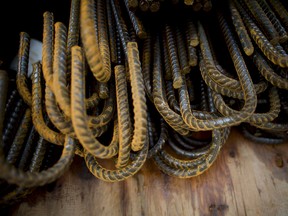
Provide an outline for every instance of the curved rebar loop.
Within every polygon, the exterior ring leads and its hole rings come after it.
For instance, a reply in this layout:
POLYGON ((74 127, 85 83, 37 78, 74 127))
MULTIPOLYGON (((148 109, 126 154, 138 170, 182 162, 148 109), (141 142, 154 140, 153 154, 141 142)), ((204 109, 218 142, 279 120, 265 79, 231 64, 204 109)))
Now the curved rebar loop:
POLYGON ((116 0, 110 0, 111 6, 114 16, 117 29, 121 43, 122 48, 124 53, 127 59, 127 42, 130 40, 127 26, 126 25, 124 19, 123 21, 123 16, 121 16, 121 11, 118 4, 115 3, 116 0))
POLYGON ((274 70, 268 63, 265 59, 259 52, 255 51, 254 55, 252 56, 253 62, 256 66, 263 77, 269 82, 273 85, 279 88, 283 89, 288 90, 288 80, 277 74, 274 70))
MULTIPOLYGON (((101 129, 99 129, 109 123, 113 117, 115 109, 114 103, 115 99, 114 85, 111 84, 110 90, 109 91, 108 86, 105 85, 108 83, 100 83, 98 84, 103 84, 106 86, 101 86, 103 87, 107 87, 107 90, 105 90, 105 94, 106 96, 106 91, 108 91, 107 99, 105 101, 103 109, 101 114, 97 116, 88 116, 88 126, 92 128, 96 135, 105 128, 101 129)), ((98 104, 99 102, 99 98, 97 93, 94 93, 92 96, 85 100, 86 109, 90 108, 98 104)), ((84 58, 81 58, 83 62, 79 62, 79 68, 81 65, 82 69, 80 70, 84 70, 84 63, 84 58)), ((70 97, 68 100, 69 104, 71 103, 70 97)), ((71 110, 71 108, 69 105, 69 109, 71 110)))
POLYGON ((110 122, 113 117, 115 110, 115 88, 114 84, 111 83, 110 88, 109 95, 108 99, 105 100, 103 109, 100 115, 97 116, 93 116, 89 115, 87 119, 88 123, 88 126, 92 128, 98 128, 106 125, 110 122))
POLYGON ((1 170, 0 177, 4 179, 11 184, 16 184, 22 187, 29 187, 42 186, 52 182, 59 178, 69 167, 72 162, 74 156, 75 146, 75 141, 68 136, 66 136, 64 145, 62 153, 60 159, 51 167, 46 170, 39 172, 26 172, 16 168, 5 161, 5 158, 2 152, 2 147, 0 153, 0 168, 1 170))
POLYGON ((243 135, 243 136, 254 143, 257 143, 271 145, 276 145, 285 143, 286 139, 282 137, 268 137, 256 136, 256 135, 251 133, 245 126, 243 126, 241 127, 241 131, 243 135))
MULTIPOLYGON (((173 135, 170 135, 170 139, 168 139, 168 143, 170 146, 175 152, 178 155, 190 158, 195 158, 205 154, 208 152, 209 148, 207 141, 208 140, 204 140, 202 143, 200 140, 192 140, 187 138, 184 140, 181 138, 184 137, 180 135, 174 131, 173 130, 173 135), (195 149, 194 145, 195 144, 199 148, 195 149)), ((200 80, 201 104, 201 111, 203 112, 208 111, 208 98, 206 98, 206 89, 203 80, 200 80)))
MULTIPOLYGON (((108 81, 110 79, 111 75, 111 65, 110 52, 109 41, 107 25, 107 15, 106 11, 105 2, 101 0, 97 0, 96 12, 97 18, 98 32, 99 48, 102 58, 104 70, 104 72, 106 75, 110 77, 106 80, 108 81)), ((103 82, 105 81, 102 81, 98 80, 98 81, 103 82)), ((101 97, 101 94, 98 95, 101 97)))
MULTIPOLYGON (((245 122, 251 123, 260 124, 267 122, 270 122, 277 118, 280 112, 281 105, 280 104, 280 100, 279 96, 275 87, 272 87, 269 92, 270 110, 265 113, 253 113, 245 122)), ((215 95, 215 92, 214 94, 214 103, 217 109, 221 114, 225 116, 236 115, 238 114, 241 115, 241 110, 240 112, 231 108, 226 104, 221 96, 222 95, 215 95)))
MULTIPOLYGON (((178 156, 183 157, 189 159, 194 159, 198 157, 200 157, 209 153, 210 147, 209 145, 201 146, 203 147, 198 147, 197 149, 189 150, 186 149, 181 146, 181 143, 178 142, 181 140, 176 140, 174 137, 175 141, 171 139, 171 136, 169 140, 168 138, 168 144, 174 151, 178 156)), ((182 142, 183 144, 183 141, 182 142)))
POLYGON ((253 142, 254 143, 270 145, 277 145, 285 143, 287 140, 287 138, 274 136, 273 137, 269 137, 261 136, 262 135, 257 133, 257 132, 253 134, 253 133, 249 131, 249 130, 246 126, 242 125, 241 126, 241 131, 244 137, 249 140, 253 142))
POLYGON ((124 167, 128 164, 129 161, 131 148, 132 132, 133 131, 131 123, 128 98, 127 84, 125 72, 125 67, 122 65, 118 65, 114 67, 115 79, 116 89, 117 109, 117 113, 119 125, 119 147, 117 163, 115 164, 116 168, 120 169, 124 167))
POLYGON ((74 130, 73 128, 71 119, 64 115, 61 111, 57 105, 56 101, 55 96, 51 89, 46 84, 45 93, 45 105, 48 116, 54 126, 62 133, 66 135, 68 135, 74 138, 75 137, 74 130))
POLYGON ((225 40, 227 44, 230 55, 232 59, 243 90, 245 103, 241 110, 241 115, 235 115, 222 117, 218 117, 206 120, 200 119, 193 115, 191 110, 185 79, 183 86, 179 90, 180 111, 184 121, 188 125, 190 129, 198 131, 210 130, 220 128, 236 125, 249 118, 254 112, 256 108, 257 104, 257 96, 249 73, 243 58, 239 49, 226 22, 220 13, 218 16, 220 25, 224 35, 225 40))
POLYGON ((107 25, 109 38, 110 50, 110 56, 112 63, 116 64, 117 62, 117 55, 116 38, 116 32, 115 19, 113 15, 112 9, 111 8, 111 4, 109 0, 106 1, 107 19, 107 25))
POLYGON ((53 86, 52 90, 55 96, 57 103, 66 116, 69 117, 71 116, 70 103, 70 97, 69 90, 67 86, 67 77, 66 79, 67 73, 67 52, 66 48, 67 38, 67 31, 66 27, 63 23, 59 22, 55 22, 55 33, 53 63, 53 86))
MULTIPOLYGON (((233 98, 240 99, 244 99, 244 94, 241 89, 237 91, 220 85, 216 82, 209 76, 202 57, 200 53, 199 56, 200 60, 199 64, 201 75, 206 84, 214 91, 222 95, 227 96, 233 98)), ((268 85, 267 82, 263 81, 260 81, 257 85, 253 85, 257 95, 258 94, 263 92, 267 89, 268 85)))
POLYGON ((143 78, 141 68, 141 64, 139 58, 139 53, 138 46, 136 42, 127 42, 127 51, 129 70, 133 103, 134 121, 134 132, 132 140, 131 147, 133 151, 138 151, 142 149, 147 141, 147 109, 143 78))
MULTIPOLYGON (((226 87, 224 87, 220 85, 211 78, 208 74, 207 69, 204 62, 202 57, 200 53, 199 55, 199 59, 200 58, 199 64, 201 75, 206 84, 214 91, 222 95, 227 96, 233 98, 240 99, 244 99, 244 93, 241 91, 243 90, 233 91, 233 90, 226 87)), ((258 94, 264 92, 268 86, 266 82, 261 82, 261 86, 260 84, 258 89, 255 88, 256 94, 258 94)))
MULTIPOLYGON (((50 87, 46 86, 45 91, 45 103, 46 111, 50 120, 55 127, 62 133, 76 139, 77 138, 74 132, 74 128, 73 128, 71 119, 66 117, 61 111, 57 105, 54 94, 53 93, 49 88, 50 87)), ((106 131, 107 127, 102 126, 104 127, 97 128, 93 128, 92 130, 95 137, 99 137, 100 136, 106 131)), ((75 154, 79 155, 81 157, 85 156, 84 155, 83 150, 80 144, 76 143, 76 147, 75 154)))
POLYGON ((154 161, 159 169, 165 173, 171 176, 182 178, 188 178, 200 175, 212 166, 216 159, 222 147, 226 141, 228 137, 230 132, 229 126, 228 128, 213 130, 212 135, 211 147, 208 154, 204 155, 192 160, 184 160, 178 159, 169 154, 165 150, 160 151, 157 155, 154 156, 154 161))
POLYGON ((148 151, 148 143, 145 143, 144 147, 140 150, 132 161, 125 167, 117 170, 113 170, 107 169, 103 167, 96 161, 95 157, 94 157, 86 151, 85 154, 85 161, 88 168, 93 175, 98 178, 104 181, 111 182, 122 181, 132 176, 138 172, 141 169, 145 162, 147 157, 148 151))
POLYGON ((232 21, 239 38, 241 44, 244 51, 247 56, 251 56, 252 55, 254 51, 254 47, 251 40, 249 35, 244 24, 240 15, 237 9, 232 1, 229 1, 229 8, 231 13, 232 21))
POLYGON ((160 50, 159 35, 156 35, 156 37, 154 43, 154 48, 153 46, 154 51, 153 76, 153 92, 154 104, 156 108, 166 122, 175 130, 182 135, 186 135, 189 134, 189 130, 187 126, 184 122, 180 115, 174 112, 169 106, 167 100, 165 96, 166 96, 163 85, 162 70, 161 57, 160 50))
POLYGON ((96 26, 95 16, 96 16, 94 8, 95 4, 94 0, 82 0, 80 4, 80 26, 81 40, 83 44, 84 52, 87 59, 87 61, 93 74, 97 81, 102 82, 107 82, 110 78, 111 74, 108 73, 105 69, 99 47, 97 39, 95 35, 96 34, 97 34, 95 26, 96 26))
POLYGON ((72 64, 71 101, 71 110, 72 116, 71 116, 73 127, 78 138, 84 149, 91 153, 93 155, 99 158, 110 158, 114 156, 118 153, 118 123, 115 123, 113 135, 113 138, 109 146, 105 146, 100 143, 94 136, 88 125, 88 119, 84 100, 85 94, 85 85, 83 67, 83 55, 81 47, 77 46, 73 46, 71 54, 72 54, 72 64))
POLYGON ((248 7, 251 13, 255 19, 256 19, 263 31, 267 36, 270 41, 270 43, 274 45, 274 44, 278 43, 279 39, 279 35, 278 33, 269 19, 259 4, 256 0, 244 0, 245 3, 248 7))
POLYGON ((38 62, 34 63, 33 62, 32 83, 32 121, 35 128, 39 134, 41 136, 46 140, 51 143, 58 145, 63 145, 65 136, 61 133, 56 132, 49 128, 46 124, 43 117, 42 104, 42 97, 41 76, 41 64, 38 62))
MULTIPOLYGON (((70 93, 68 88, 67 79, 67 66, 66 62, 67 58, 66 41, 67 36, 65 24, 58 22, 55 25, 55 39, 54 50, 53 71, 54 69, 53 78, 53 89, 55 89, 55 93, 53 90, 56 100, 61 110, 64 112, 65 116, 70 117, 71 115, 71 108, 70 93)), ((97 93, 93 93, 89 98, 85 99, 85 102, 87 106, 87 109, 94 107, 99 103, 99 97, 97 93)), ((70 54, 71 56, 71 51, 70 54)), ((71 64, 71 59, 70 62, 71 64)))
POLYGON ((272 6, 275 11, 279 16, 282 22, 286 28, 287 30, 288 28, 288 12, 287 10, 281 2, 282 1, 276 0, 269 0, 269 2, 272 6))
POLYGON ((190 67, 187 55, 186 45, 183 34, 179 27, 176 26, 175 28, 176 30, 175 36, 176 38, 176 42, 178 54, 181 71, 182 74, 186 74, 190 72, 190 67))
POLYGON ((173 87, 176 89, 180 88, 183 83, 180 67, 178 59, 177 51, 174 34, 171 26, 167 24, 165 24, 165 30, 164 28, 165 34, 166 42, 165 46, 167 46, 168 53, 171 71, 172 75, 173 83, 173 87))
POLYGON ((54 33, 54 17, 52 12, 46 11, 43 15, 43 35, 42 56, 42 65, 43 75, 47 85, 53 90, 53 63, 54 33))
POLYGON ((27 83, 27 78, 28 66, 29 58, 30 40, 30 36, 26 33, 21 31, 20 36, 20 42, 18 54, 18 65, 16 79, 17 90, 24 101, 30 108, 31 106, 31 98, 32 98, 31 94, 31 90, 29 90, 27 83))
POLYGON ((286 31, 285 28, 284 28, 274 12, 268 4, 266 0, 258 0, 258 3, 262 8, 264 12, 267 16, 275 28, 279 35, 279 43, 283 43, 287 41, 288 40, 288 36, 286 31))
POLYGON ((135 13, 130 10, 129 7, 129 0, 124 0, 124 1, 127 11, 128 14, 131 22, 138 38, 142 39, 146 39, 147 35, 146 31, 142 22, 135 13))
MULTIPOLYGON (((55 127, 62 133, 66 135, 68 135, 74 138, 76 136, 73 128, 71 119, 64 115, 61 111, 57 105, 54 94, 48 86, 46 86, 45 91, 45 101, 46 111, 47 113, 49 118, 55 127)), ((96 105, 97 105, 99 101, 99 96, 95 93, 89 98, 84 100, 88 110, 88 107, 93 107, 95 106, 95 102, 97 101, 96 105)), ((99 136, 103 133, 104 133, 106 127, 104 128, 98 127, 92 129, 94 136, 98 137, 99 136)), ((75 153, 78 154, 78 152, 75 153)))
POLYGON ((151 77, 151 69, 152 69, 151 65, 152 55, 151 56, 152 50, 152 40, 150 32, 147 32, 147 36, 145 40, 143 41, 142 56, 142 71, 145 89, 146 94, 150 100, 151 101, 153 102, 152 92, 151 77))
MULTIPOLYGON (((160 133, 159 137, 157 141, 153 146, 149 148, 147 159, 148 157, 148 159, 153 157, 162 149, 164 145, 167 141, 168 137, 168 130, 167 125, 164 119, 161 116, 160 121, 160 133)), ((152 138, 153 140, 153 137, 152 138)))
POLYGON ((238 2, 234 0, 234 3, 236 6, 241 15, 246 26, 249 31, 250 35, 260 49, 269 60, 275 64, 281 67, 288 67, 288 56, 280 53, 274 47, 267 39, 261 31, 249 16, 247 13, 238 2))
MULTIPOLYGON (((213 48, 213 44, 211 40, 211 34, 207 34, 206 36, 207 36, 209 43, 209 44, 211 48, 210 50, 214 61, 215 66, 219 71, 220 72, 226 76, 232 78, 234 78, 238 75, 234 76, 236 75, 230 73, 223 68, 220 64, 217 57, 215 48, 213 48)), ((257 91, 257 84, 255 90, 257 91)))
POLYGON ((18 129, 17 130, 15 137, 7 155, 6 159, 8 163, 15 165, 17 161, 18 160, 24 145, 25 145, 25 139, 30 129, 32 121, 31 116, 31 110, 30 108, 26 108, 26 110, 23 119, 22 119, 18 129))
MULTIPOLYGON (((218 70, 218 69, 215 65, 214 58, 210 48, 208 40, 204 29, 201 23, 199 21, 198 24, 198 30, 200 42, 201 53, 203 57, 204 64, 203 67, 205 67, 209 76, 211 80, 212 78, 211 83, 213 81, 222 88, 226 88, 227 90, 223 91, 226 96, 225 92, 234 92, 231 94, 242 95, 238 92, 242 90, 241 82, 235 79, 229 77, 224 74, 218 70)), ((267 87, 267 83, 263 82, 258 83, 260 84, 255 84, 254 87, 257 93, 263 92, 267 87)), ((227 24, 227 29, 228 27, 230 32, 231 31, 229 27, 227 24)), ((238 96, 242 98, 244 97, 242 96, 238 96)))
POLYGON ((288 123, 278 123, 270 122, 266 122, 264 123, 250 123, 251 125, 263 130, 276 132, 283 132, 287 133, 288 129, 288 123))

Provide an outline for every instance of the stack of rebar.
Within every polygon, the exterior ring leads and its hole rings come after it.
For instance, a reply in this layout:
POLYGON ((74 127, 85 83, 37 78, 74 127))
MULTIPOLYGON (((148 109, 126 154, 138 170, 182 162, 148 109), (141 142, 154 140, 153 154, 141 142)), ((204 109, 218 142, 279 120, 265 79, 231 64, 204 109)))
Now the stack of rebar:
POLYGON ((134 12, 138 10, 142 12, 150 12, 154 13, 159 11, 163 5, 169 5, 174 6, 180 4, 184 5, 188 7, 192 7, 192 10, 196 12, 200 11, 204 11, 206 12, 211 10, 212 8, 212 0, 125 0, 126 3, 129 9, 129 10, 134 12))
MULTIPOLYGON (((160 170, 169 175, 181 178, 194 177, 206 171, 214 162, 229 136, 230 128, 236 126, 242 129, 244 135, 253 141, 268 144, 281 144, 287 141, 288 124, 287 120, 288 58, 288 15, 287 8, 277 0, 229 0, 218 5, 207 1, 182 1, 185 5, 194 7, 178 8, 165 14, 165 9, 158 13, 141 15, 138 10, 155 12, 168 1, 98 0, 72 0, 68 26, 54 18, 53 13, 46 11, 43 15, 43 40, 42 61, 33 63, 33 71, 31 77, 27 76, 29 54, 30 36, 25 32, 20 33, 18 70, 15 84, 7 86, 9 81, 4 70, 0 72, 0 122, 2 137, 2 147, 0 151, 1 184, 9 186, 0 191, 3 203, 26 194, 33 188, 53 182, 61 176, 69 167, 75 154, 82 157, 91 173, 96 177, 104 181, 112 182, 125 180, 138 172, 148 159, 152 159, 160 170), (191 13, 199 10, 203 7, 204 13, 191 13)), ((180 4, 181 1, 169 1, 169 4, 180 4)))

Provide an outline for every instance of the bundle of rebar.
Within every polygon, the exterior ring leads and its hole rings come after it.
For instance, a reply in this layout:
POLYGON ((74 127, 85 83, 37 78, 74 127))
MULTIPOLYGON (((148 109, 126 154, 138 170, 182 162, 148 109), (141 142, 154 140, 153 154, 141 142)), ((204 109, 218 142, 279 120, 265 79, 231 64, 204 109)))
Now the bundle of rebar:
POLYGON ((42 61, 33 63, 33 71, 31 77, 27 76, 29 54, 30 36, 26 31, 20 33, 18 70, 15 85, 10 85, 5 71, 0 71, 0 122, 2 137, 2 147, 0 151, 1 183, 10 186, 1 192, 2 201, 6 202, 29 192, 33 188, 53 182, 61 176, 69 167, 75 154, 82 157, 91 173, 99 179, 109 182, 122 181, 136 174, 148 159, 152 159, 160 170, 169 175, 181 178, 195 177, 208 170, 217 158, 229 135, 231 127, 240 127, 247 138, 263 144, 284 144, 287 140, 288 124, 287 120, 288 58, 288 16, 287 7, 277 0, 226 0, 225 4, 203 0, 196 1, 96 0, 71 0, 69 25, 54 19, 54 14, 47 10, 43 15, 43 40, 42 61), (182 4, 186 7, 178 7, 166 13, 164 4, 182 4), (156 13, 147 14, 141 13, 149 10, 156 13), (203 8, 203 13, 193 13, 203 8))

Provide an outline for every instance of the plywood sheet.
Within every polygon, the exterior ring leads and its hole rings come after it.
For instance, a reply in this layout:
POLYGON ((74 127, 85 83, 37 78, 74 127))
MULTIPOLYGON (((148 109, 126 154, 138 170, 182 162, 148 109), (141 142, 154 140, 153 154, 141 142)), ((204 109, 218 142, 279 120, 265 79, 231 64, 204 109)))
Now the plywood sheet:
POLYGON ((167 215, 171 216, 180 215, 226 215, 241 216, 245 215, 254 216, 258 215, 277 216, 288 215, 288 144, 273 146, 264 145, 253 143, 241 136, 238 130, 234 128, 228 140, 215 163, 208 171, 198 177, 187 179, 179 179, 165 175, 154 165, 152 161, 148 161, 138 174, 123 182, 113 183, 106 183, 95 178, 87 169, 82 159, 77 157, 68 172, 56 182, 38 189, 20 204, 13 206, 12 215, 27 216, 64 216, 117 215, 167 215))

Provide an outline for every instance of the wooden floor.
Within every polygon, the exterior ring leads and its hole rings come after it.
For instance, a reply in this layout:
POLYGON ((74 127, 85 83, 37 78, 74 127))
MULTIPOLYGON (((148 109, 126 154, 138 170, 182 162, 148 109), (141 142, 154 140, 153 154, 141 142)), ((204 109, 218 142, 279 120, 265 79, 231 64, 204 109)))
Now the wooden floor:
POLYGON ((152 161, 148 161, 138 174, 123 182, 117 183, 108 183, 100 181, 90 174, 81 158, 76 158, 68 172, 54 184, 38 189, 20 204, 13 207, 12 215, 26 216, 90 216, 95 215, 100 216, 105 215, 155 215, 159 216, 166 215, 172 216, 181 215, 209 215, 254 216, 258 215, 277 216, 288 215, 288 144, 276 146, 269 146, 253 143, 243 138, 237 130, 233 129, 228 141, 223 148, 218 158, 213 166, 201 176, 189 179, 177 179, 161 173, 155 166, 152 161))

